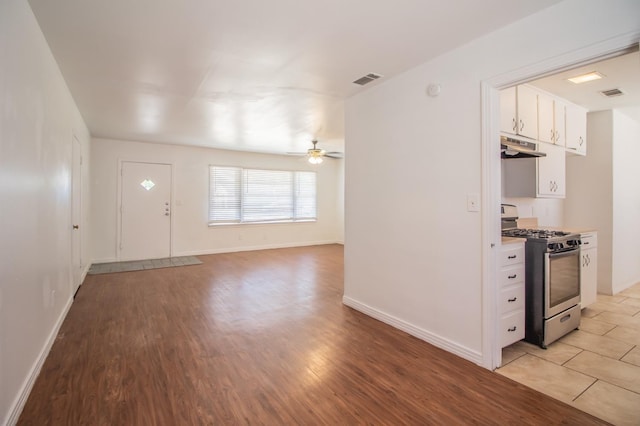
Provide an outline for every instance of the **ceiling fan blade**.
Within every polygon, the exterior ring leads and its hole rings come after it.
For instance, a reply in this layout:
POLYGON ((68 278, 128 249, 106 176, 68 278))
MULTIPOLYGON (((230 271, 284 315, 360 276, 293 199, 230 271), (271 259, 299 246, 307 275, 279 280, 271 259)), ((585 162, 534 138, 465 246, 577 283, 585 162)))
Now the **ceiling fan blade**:
POLYGON ((341 159, 344 158, 344 153, 338 152, 329 152, 324 155, 325 157, 341 159))

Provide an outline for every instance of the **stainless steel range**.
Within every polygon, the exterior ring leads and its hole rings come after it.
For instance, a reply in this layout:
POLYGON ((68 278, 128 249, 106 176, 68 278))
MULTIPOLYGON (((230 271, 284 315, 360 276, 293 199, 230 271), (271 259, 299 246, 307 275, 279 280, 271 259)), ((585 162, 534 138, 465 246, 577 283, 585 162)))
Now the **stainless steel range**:
POLYGON ((525 341, 544 347, 580 326, 580 235, 558 231, 539 229, 519 229, 511 226, 517 221, 517 212, 514 206, 502 205, 502 235, 506 237, 526 238, 525 247, 525 341))

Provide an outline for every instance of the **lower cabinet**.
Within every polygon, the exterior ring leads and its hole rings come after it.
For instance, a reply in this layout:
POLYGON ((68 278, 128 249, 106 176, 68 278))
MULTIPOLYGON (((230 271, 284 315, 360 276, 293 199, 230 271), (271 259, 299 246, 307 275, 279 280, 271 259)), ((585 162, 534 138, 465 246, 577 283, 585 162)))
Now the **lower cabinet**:
POLYGON ((584 308, 596 302, 597 294, 597 232, 590 232, 588 233, 582 233, 581 236, 582 243, 581 252, 581 307, 584 308))
POLYGON ((524 242, 505 244, 502 246, 499 278, 499 298, 498 302, 500 317, 500 329, 499 336, 502 348, 507 346, 524 338, 525 330, 525 283, 524 242))

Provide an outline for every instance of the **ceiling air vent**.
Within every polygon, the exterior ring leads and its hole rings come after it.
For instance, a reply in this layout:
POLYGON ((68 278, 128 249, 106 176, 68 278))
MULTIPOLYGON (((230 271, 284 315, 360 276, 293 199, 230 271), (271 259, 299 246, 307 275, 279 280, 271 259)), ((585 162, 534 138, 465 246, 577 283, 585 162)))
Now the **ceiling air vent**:
POLYGON ((616 88, 616 89, 605 90, 600 92, 603 95, 607 97, 613 97, 623 95, 624 93, 620 90, 616 88))
POLYGON ((383 76, 378 74, 372 73, 370 73, 352 82, 359 85, 365 85, 383 76))

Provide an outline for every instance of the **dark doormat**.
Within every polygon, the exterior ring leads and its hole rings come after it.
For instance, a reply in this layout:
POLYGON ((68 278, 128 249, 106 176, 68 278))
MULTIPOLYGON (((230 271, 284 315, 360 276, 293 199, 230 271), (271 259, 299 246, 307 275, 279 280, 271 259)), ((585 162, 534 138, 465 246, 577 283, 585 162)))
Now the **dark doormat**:
POLYGON ((120 272, 127 272, 154 269, 172 267, 194 265, 203 263, 196 256, 183 256, 181 257, 175 257, 159 259, 154 259, 134 261, 118 262, 93 264, 87 273, 91 275, 120 272))

